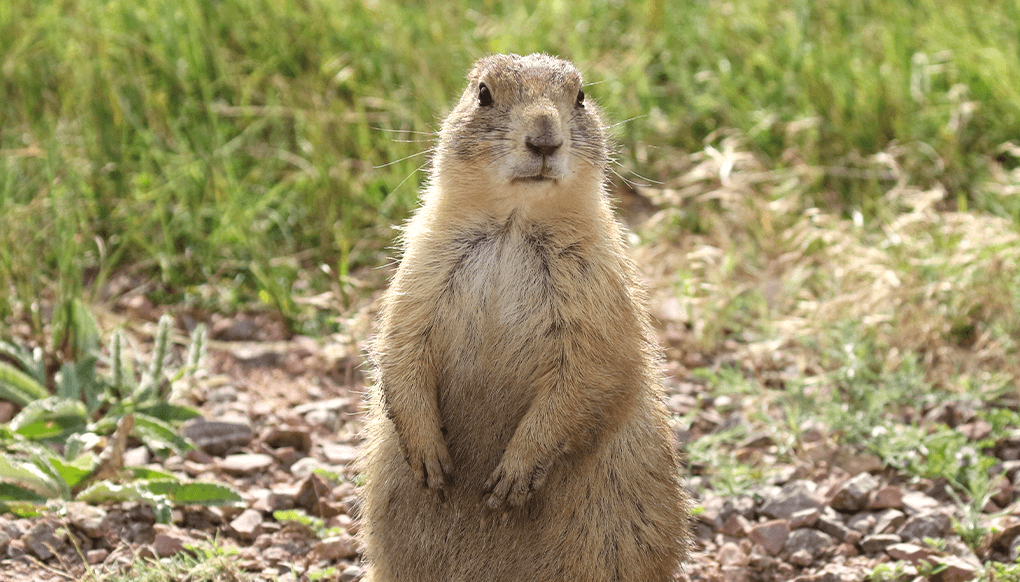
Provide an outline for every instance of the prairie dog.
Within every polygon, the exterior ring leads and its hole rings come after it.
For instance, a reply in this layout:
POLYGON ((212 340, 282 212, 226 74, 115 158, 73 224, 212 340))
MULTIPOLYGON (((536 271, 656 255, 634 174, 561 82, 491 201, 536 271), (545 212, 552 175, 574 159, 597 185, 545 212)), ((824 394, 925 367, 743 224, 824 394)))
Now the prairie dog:
POLYGON ((570 581, 666 582, 686 555, 688 511, 662 400, 659 358, 640 285, 605 189, 609 153, 602 115, 583 93, 581 74, 569 62, 545 55, 494 55, 476 62, 461 99, 443 123, 421 207, 405 227, 401 263, 384 298, 373 353, 375 384, 364 467, 362 540, 368 564, 368 582, 462 582, 570 581))

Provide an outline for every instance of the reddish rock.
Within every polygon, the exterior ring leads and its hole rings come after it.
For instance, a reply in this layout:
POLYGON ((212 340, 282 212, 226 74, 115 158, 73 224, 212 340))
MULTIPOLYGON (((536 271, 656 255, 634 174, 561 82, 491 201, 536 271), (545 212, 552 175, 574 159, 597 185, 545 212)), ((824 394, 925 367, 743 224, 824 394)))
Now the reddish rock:
POLYGON ((763 547, 769 555, 778 555, 783 548, 788 538, 790 531, 789 524, 786 520, 778 519, 754 525, 748 533, 748 540, 763 547))
POLYGON ((901 509, 903 506, 903 488, 896 486, 887 486, 874 491, 871 495, 868 504, 868 509, 901 509))

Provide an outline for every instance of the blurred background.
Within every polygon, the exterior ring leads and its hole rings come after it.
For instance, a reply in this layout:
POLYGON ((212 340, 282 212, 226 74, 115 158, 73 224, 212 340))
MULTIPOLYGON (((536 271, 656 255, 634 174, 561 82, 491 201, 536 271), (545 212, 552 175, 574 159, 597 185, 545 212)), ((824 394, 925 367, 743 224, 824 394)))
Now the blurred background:
POLYGON ((941 480, 981 512, 989 488, 985 468, 1020 458, 1020 357, 1020 4, 1015 0, 769 0, 477 2, 393 2, 386 0, 15 0, 0 4, 0 338, 43 348, 51 362, 75 358, 74 335, 82 309, 152 320, 165 312, 207 321, 211 314, 270 313, 288 336, 367 335, 353 323, 385 285, 396 228, 413 210, 439 122, 463 89, 464 75, 476 58, 495 52, 547 52, 572 60, 585 73, 586 95, 604 109, 617 144, 611 192, 652 288, 652 306, 666 354, 671 403, 696 487, 734 493, 770 477, 781 464, 817 466, 845 445, 907 478, 941 480), (980 447, 957 427, 980 421, 991 427, 980 447))

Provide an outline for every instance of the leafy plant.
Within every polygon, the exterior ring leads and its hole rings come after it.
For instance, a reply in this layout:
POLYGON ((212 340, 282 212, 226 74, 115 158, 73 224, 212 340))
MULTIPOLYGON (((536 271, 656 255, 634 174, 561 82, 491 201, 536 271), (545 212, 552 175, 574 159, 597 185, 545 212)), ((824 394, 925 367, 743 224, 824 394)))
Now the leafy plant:
POLYGON ((193 447, 187 440, 177 434, 174 425, 200 414, 190 407, 169 402, 174 383, 191 377, 200 364, 205 342, 205 329, 201 326, 194 332, 185 365, 170 375, 164 365, 169 347, 170 317, 165 315, 158 323, 153 352, 145 370, 136 374, 137 363, 126 354, 124 334, 115 332, 109 352, 108 371, 100 374, 98 343, 87 334, 80 338, 83 345, 90 346, 78 361, 64 363, 51 380, 57 393, 50 396, 44 387, 47 381, 41 356, 9 343, 2 344, 3 354, 19 367, 4 362, 7 375, 0 378, 5 397, 24 407, 0 432, 0 446, 6 451, 0 458, 0 501, 40 503, 48 499, 76 499, 84 501, 137 500, 152 503, 160 520, 169 520, 169 508, 175 504, 226 504, 240 501, 239 495, 227 486, 210 483, 183 483, 171 474, 133 467, 122 473, 124 451, 128 437, 135 437, 157 454, 180 453, 193 447), (101 454, 92 452, 105 436, 108 442, 101 454), (117 484, 110 480, 127 476, 127 483, 117 484))

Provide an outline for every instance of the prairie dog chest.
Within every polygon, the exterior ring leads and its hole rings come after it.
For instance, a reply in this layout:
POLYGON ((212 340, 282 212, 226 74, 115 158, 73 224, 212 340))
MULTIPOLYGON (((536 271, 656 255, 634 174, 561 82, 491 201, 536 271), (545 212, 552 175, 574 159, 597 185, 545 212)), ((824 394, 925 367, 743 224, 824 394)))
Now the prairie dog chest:
POLYGON ((550 324, 553 316, 554 271, 545 236, 533 232, 510 230, 476 237, 465 249, 459 264, 451 274, 449 300, 451 318, 460 320, 465 326, 466 340, 477 341, 510 341, 529 338, 540 332, 537 328, 550 324))

